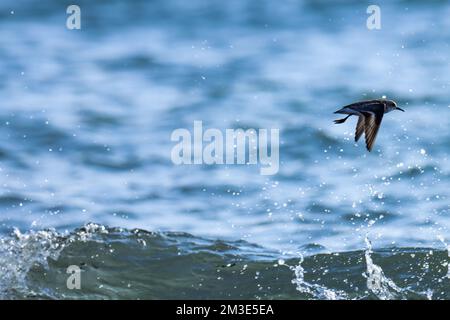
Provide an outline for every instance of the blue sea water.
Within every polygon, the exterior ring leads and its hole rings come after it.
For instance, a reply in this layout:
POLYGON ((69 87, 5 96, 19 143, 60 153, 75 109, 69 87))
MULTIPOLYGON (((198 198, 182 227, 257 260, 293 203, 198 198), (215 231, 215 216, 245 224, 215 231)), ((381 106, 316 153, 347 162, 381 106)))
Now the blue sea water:
POLYGON ((450 123, 450 3, 446 1, 380 1, 381 30, 368 30, 366 25, 368 1, 248 0, 210 1, 193 0, 77 1, 81 9, 81 30, 66 29, 68 1, 3 0, 0 4, 0 230, 0 298, 269 298, 342 299, 450 298, 447 245, 449 241, 450 123), (174 165, 171 160, 171 133, 178 128, 193 130, 194 120, 202 120, 204 128, 280 129, 280 170, 275 176, 262 176, 257 165, 174 165), (406 112, 393 112, 385 115, 373 152, 367 152, 363 141, 353 142, 355 119, 334 126, 334 111, 351 102, 385 96, 396 101, 406 112), (82 265, 87 291, 65 290, 66 269, 69 264, 82 265))

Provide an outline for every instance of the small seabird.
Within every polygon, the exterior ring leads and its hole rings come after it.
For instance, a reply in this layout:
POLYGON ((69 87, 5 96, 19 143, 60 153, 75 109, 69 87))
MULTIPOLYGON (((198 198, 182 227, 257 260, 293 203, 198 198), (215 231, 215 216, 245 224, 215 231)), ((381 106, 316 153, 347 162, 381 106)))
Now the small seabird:
POLYGON ((399 108, 395 102, 391 100, 381 99, 376 99, 374 100, 368 100, 354 103, 346 106, 335 112, 335 114, 348 114, 348 116, 342 119, 334 120, 336 124, 344 123, 350 116, 354 115, 359 117, 358 120, 355 133, 355 142, 357 142, 364 131, 365 133, 365 137, 367 150, 371 151, 384 114, 394 110, 404 111, 403 109, 399 108))

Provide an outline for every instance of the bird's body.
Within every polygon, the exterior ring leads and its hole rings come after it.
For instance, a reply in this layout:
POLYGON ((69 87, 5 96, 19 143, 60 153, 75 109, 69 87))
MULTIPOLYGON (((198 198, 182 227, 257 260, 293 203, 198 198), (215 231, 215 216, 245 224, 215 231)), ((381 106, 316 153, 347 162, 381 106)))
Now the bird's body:
POLYGON ((368 100, 355 103, 345 106, 334 113, 349 115, 342 119, 333 121, 337 124, 345 122, 352 115, 358 116, 358 120, 355 133, 355 142, 357 142, 363 133, 365 133, 366 145, 368 151, 372 150, 377 134, 379 128, 384 114, 394 110, 398 110, 405 111, 399 108, 398 108, 395 102, 391 100, 381 99, 377 99, 373 100, 368 100))

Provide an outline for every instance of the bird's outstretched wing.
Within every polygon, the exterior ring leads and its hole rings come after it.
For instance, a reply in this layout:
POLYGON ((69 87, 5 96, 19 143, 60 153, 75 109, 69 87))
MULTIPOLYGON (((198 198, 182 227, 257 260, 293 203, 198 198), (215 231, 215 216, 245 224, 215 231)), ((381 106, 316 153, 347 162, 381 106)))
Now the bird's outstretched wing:
POLYGON ((364 118, 365 137, 367 150, 370 151, 372 150, 380 125, 383 117, 384 111, 381 110, 379 111, 363 112, 364 118))
POLYGON ((355 133, 355 142, 357 142, 360 138, 362 134, 364 131, 365 126, 365 122, 364 120, 365 116, 361 115, 360 115, 358 119, 358 120, 355 133))

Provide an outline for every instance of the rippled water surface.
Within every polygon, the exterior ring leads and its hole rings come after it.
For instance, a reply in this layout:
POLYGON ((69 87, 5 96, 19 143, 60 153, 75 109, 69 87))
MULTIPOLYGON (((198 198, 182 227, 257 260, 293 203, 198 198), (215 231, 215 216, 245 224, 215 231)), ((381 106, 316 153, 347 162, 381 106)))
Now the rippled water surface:
POLYGON ((68 1, 4 1, 0 3, 0 279, 0 298, 144 298, 449 299, 450 287, 448 273, 450 152, 450 96, 450 2, 380 1, 382 29, 370 31, 366 28, 368 2, 355 1, 263 1, 241 0, 219 1, 78 1, 82 16, 82 30, 66 29, 68 1), (193 130, 194 120, 202 120, 204 128, 280 128, 280 171, 274 176, 262 176, 257 165, 174 165, 171 160, 171 132, 179 127, 193 130), (367 153, 363 142, 353 143, 355 119, 334 126, 334 111, 347 103, 385 96, 396 101, 406 112, 393 112, 385 115, 373 152, 367 153), (81 266, 83 289, 79 291, 66 289, 67 265, 81 266))

